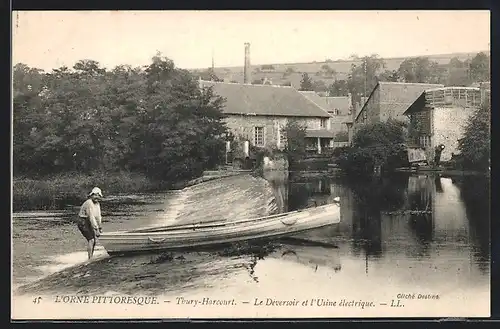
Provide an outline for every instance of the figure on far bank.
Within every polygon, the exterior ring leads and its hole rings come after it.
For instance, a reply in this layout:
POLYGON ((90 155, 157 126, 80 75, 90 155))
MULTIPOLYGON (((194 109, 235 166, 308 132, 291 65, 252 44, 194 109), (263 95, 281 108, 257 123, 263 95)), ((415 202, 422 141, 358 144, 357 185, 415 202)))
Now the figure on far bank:
POLYGON ((435 147, 434 165, 437 167, 440 165, 441 156, 443 149, 444 151, 445 146, 442 144, 439 145, 435 147))
POLYGON ((88 260, 92 258, 94 251, 97 237, 99 237, 102 232, 102 222, 101 211, 99 202, 103 196, 100 188, 94 187, 88 196, 88 198, 81 206, 78 216, 77 224, 78 228, 87 241, 88 260))

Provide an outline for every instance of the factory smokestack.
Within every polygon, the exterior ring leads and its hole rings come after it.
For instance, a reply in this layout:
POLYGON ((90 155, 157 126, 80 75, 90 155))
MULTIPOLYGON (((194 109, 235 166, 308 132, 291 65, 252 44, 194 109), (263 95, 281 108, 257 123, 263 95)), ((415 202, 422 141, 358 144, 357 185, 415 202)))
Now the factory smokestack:
POLYGON ((245 53, 244 72, 244 83, 247 84, 251 83, 251 76, 250 57, 250 43, 245 43, 245 53))

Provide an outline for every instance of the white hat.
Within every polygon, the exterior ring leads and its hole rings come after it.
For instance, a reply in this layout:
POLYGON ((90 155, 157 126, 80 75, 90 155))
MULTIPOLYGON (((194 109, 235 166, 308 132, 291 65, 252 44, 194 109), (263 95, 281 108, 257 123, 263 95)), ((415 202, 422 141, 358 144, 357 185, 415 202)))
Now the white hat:
POLYGON ((94 187, 90 193, 89 192, 89 196, 96 194, 97 195, 101 197, 103 197, 101 189, 97 187, 94 187))

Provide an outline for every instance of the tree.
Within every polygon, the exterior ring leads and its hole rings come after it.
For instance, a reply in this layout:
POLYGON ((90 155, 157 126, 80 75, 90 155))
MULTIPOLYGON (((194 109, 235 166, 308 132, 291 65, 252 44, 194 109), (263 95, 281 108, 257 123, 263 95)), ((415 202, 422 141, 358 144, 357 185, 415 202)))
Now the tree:
POLYGON ((406 141, 406 136, 403 122, 391 119, 386 122, 380 122, 363 125, 355 134, 353 140, 353 147, 347 149, 335 160, 341 169, 350 174, 359 174, 363 175, 370 174, 376 166, 381 166, 384 171, 391 170, 406 163, 404 142, 406 141))
POLYGON ((385 71, 379 74, 377 78, 378 81, 393 82, 399 82, 401 79, 399 75, 397 70, 385 70, 385 71))
POLYGON ((386 122, 379 122, 363 125, 356 133, 353 139, 353 145, 359 147, 369 147, 379 145, 386 145, 404 143, 406 138, 404 131, 404 123, 393 119, 391 119, 386 122))
POLYGON ((270 64, 263 64, 265 65, 261 65, 261 70, 269 71, 271 70, 275 70, 274 66, 270 64))
POLYGON ((177 69, 172 61, 158 54, 146 68, 134 68, 123 65, 108 71, 100 66, 98 62, 89 60, 78 61, 72 68, 62 67, 46 73, 19 63, 14 68, 14 174, 31 176, 78 171, 82 172, 127 170, 141 172, 159 180, 174 181, 196 175, 217 162, 224 149, 225 126, 222 113, 223 99, 213 94, 212 89, 200 90, 195 77, 185 70, 177 69))
POLYGON ((352 64, 350 73, 348 77, 348 88, 350 93, 354 95, 359 102, 361 96, 367 97, 376 86, 378 73, 385 68, 385 61, 375 54, 374 55, 362 57, 364 58, 353 57, 354 60, 359 61, 358 64, 352 64))
POLYGON ((348 140, 348 132, 344 131, 340 131, 335 135, 334 140, 336 142, 347 142, 348 140))
POLYGON ((317 81, 313 81, 312 85, 312 89, 316 92, 325 92, 329 89, 323 80, 315 80, 317 81))
POLYGON ((282 133, 286 136, 286 140, 285 147, 284 151, 288 158, 289 168, 293 169, 296 164, 301 160, 305 158, 306 152, 306 127, 298 122, 294 120, 289 120, 286 126, 282 129, 282 133))
POLYGON ((469 75, 469 61, 462 61, 456 57, 453 57, 450 61, 448 65, 448 73, 447 86, 467 86, 471 83, 469 75))
POLYGON ((398 71, 398 75, 407 83, 442 83, 447 70, 445 67, 440 66, 437 62, 429 60, 429 57, 417 57, 405 59, 400 65, 398 71))
POLYGON ((480 52, 471 60, 470 65, 470 74, 471 78, 474 82, 489 81, 491 76, 490 69, 490 58, 485 52, 480 52))
POLYGON ((428 81, 430 74, 430 60, 426 57, 417 57, 415 58, 409 58, 404 60, 400 65, 398 72, 399 76, 403 78, 406 83, 423 83, 428 81))
POLYGON ((305 91, 313 91, 313 82, 311 78, 309 77, 308 73, 303 73, 302 78, 300 85, 300 89, 298 90, 305 91))
POLYGON ((349 92, 348 83, 346 80, 336 80, 328 87, 328 91, 330 96, 348 96, 349 92))
POLYGON ((322 75, 326 77, 332 77, 336 75, 337 74, 336 70, 332 69, 328 64, 323 64, 321 67, 320 75, 322 75))
POLYGON ((285 78, 291 75, 291 74, 295 73, 295 71, 293 67, 288 67, 283 74, 283 78, 285 78))
POLYGON ((486 170, 490 165, 491 135, 490 131, 491 127, 491 107, 489 102, 486 102, 482 107, 473 114, 465 127, 464 136, 457 142, 459 143, 458 148, 465 167, 475 169, 486 170))

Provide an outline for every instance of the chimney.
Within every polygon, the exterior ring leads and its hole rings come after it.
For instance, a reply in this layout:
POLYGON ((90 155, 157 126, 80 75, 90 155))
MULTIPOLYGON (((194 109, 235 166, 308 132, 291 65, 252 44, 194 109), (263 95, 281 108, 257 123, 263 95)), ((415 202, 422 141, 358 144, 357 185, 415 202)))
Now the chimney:
POLYGON ((245 53, 244 72, 244 83, 247 84, 251 83, 251 78, 250 55, 250 43, 245 43, 245 53))

